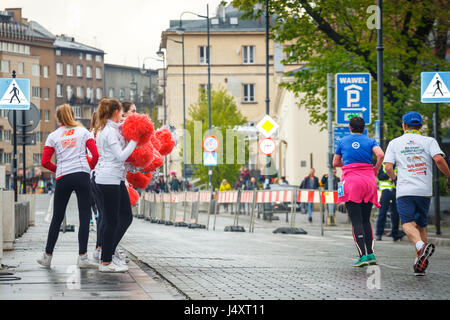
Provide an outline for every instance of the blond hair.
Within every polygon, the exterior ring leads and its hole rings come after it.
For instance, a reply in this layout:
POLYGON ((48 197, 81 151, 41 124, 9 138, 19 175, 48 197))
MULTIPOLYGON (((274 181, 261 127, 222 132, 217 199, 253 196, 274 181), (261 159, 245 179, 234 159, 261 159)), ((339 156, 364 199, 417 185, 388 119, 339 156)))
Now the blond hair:
POLYGON ((97 114, 94 110, 93 114, 92 112, 90 127, 89 131, 92 132, 95 128, 97 121, 97 114))
POLYGON ((97 110, 96 122, 95 127, 95 132, 96 134, 99 130, 104 128, 106 124, 108 119, 110 119, 113 115, 114 111, 119 110, 121 110, 122 106, 120 102, 116 99, 112 99, 102 98, 99 103, 97 110))
POLYGON ((80 122, 76 121, 75 118, 73 111, 70 105, 68 104, 64 104, 59 106, 58 106, 56 110, 56 116, 59 122, 65 126, 68 127, 72 127, 83 126, 80 122))

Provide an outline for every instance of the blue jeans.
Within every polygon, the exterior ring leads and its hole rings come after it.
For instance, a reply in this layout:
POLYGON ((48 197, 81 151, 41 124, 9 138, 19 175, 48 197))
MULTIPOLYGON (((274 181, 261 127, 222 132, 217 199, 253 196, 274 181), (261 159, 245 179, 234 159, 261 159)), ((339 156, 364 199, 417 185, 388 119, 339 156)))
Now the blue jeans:
POLYGON ((396 193, 395 189, 391 190, 390 189, 382 190, 380 201, 380 206, 377 220, 376 233, 377 236, 382 236, 384 232, 385 223, 388 210, 391 208, 392 235, 394 238, 398 236, 399 226, 399 215, 397 210, 396 197, 396 193))
POLYGON ((313 207, 313 203, 308 203, 307 206, 308 216, 311 217, 312 217, 313 207))

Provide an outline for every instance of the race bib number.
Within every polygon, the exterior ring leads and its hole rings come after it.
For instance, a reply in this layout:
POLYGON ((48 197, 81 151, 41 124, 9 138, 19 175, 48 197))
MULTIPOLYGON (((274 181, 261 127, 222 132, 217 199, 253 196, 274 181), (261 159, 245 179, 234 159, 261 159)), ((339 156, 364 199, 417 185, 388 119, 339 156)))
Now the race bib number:
POLYGON ((338 197, 343 197, 345 195, 344 192, 344 182, 339 182, 338 185, 338 197))

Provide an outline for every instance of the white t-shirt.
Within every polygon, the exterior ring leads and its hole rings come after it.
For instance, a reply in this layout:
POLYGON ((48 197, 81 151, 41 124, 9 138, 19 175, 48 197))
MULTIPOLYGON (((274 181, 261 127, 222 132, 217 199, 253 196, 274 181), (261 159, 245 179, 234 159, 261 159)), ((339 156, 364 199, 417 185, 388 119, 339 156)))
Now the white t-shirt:
POLYGON ((65 126, 61 126, 50 134, 47 138, 45 146, 51 147, 55 150, 57 170, 56 171, 56 179, 64 175, 65 175, 77 172, 83 172, 90 173, 90 169, 86 155, 86 143, 89 139, 93 139, 93 136, 86 128, 79 126, 71 128, 65 126))
POLYGON ((432 184, 433 156, 440 154, 445 155, 434 138, 428 137, 413 133, 405 133, 405 134, 391 141, 388 146, 385 154, 384 163, 389 162, 397 165, 398 172, 396 197, 409 196, 413 196, 432 197, 432 184))

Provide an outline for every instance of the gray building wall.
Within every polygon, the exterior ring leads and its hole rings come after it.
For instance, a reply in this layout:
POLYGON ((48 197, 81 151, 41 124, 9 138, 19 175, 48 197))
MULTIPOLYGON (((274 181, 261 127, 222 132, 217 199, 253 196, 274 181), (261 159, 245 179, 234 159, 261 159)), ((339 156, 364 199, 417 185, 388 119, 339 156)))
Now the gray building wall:
POLYGON ((105 64, 104 70, 105 76, 104 96, 108 98, 115 98, 121 101, 131 101, 135 103, 138 111, 142 113, 146 111, 145 108, 150 108, 150 86, 151 86, 152 96, 152 107, 158 104, 158 93, 157 70, 146 69, 144 74, 142 74, 140 69, 126 66, 115 65, 109 64, 105 64), (136 88, 138 93, 138 97, 135 96, 136 88), (151 84, 150 83, 150 76, 151 78, 151 84))

